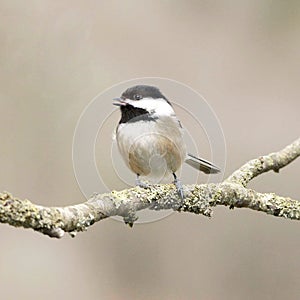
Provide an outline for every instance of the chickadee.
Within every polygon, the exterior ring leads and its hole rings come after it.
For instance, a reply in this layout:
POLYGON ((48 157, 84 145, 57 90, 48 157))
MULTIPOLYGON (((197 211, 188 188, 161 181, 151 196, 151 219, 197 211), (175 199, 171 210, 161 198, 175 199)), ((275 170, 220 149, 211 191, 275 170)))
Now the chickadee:
POLYGON ((194 156, 186 152, 186 146, 183 137, 183 130, 180 122, 177 118, 171 104, 168 100, 160 91, 157 87, 145 85, 139 85, 129 88, 123 92, 120 98, 115 98, 113 104, 119 106, 121 111, 121 118, 116 129, 116 138, 119 150, 128 167, 137 175, 136 184, 145 188, 146 185, 140 181, 140 176, 146 176, 163 178, 171 173, 174 178, 174 183, 181 198, 184 197, 182 185, 176 175, 176 172, 181 166, 185 162, 191 166, 207 174, 220 172, 219 168, 208 161, 194 156))

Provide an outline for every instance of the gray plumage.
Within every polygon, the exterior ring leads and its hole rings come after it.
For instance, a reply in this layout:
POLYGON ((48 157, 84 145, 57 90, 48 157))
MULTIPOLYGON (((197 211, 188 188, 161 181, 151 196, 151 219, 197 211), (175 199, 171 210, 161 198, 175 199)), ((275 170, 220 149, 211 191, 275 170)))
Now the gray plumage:
POLYGON ((200 158, 188 153, 186 158, 185 161, 187 164, 195 168, 196 169, 201 171, 207 174, 213 174, 218 173, 221 171, 220 168, 219 168, 210 162, 204 159, 200 158))
POLYGON ((121 111, 121 118, 118 126, 116 130, 116 137, 119 150, 128 167, 137 175, 137 184, 142 185, 138 176, 146 176, 159 179, 165 178, 168 174, 172 174, 179 194, 183 198, 183 189, 181 184, 175 173, 181 166, 185 162, 189 165, 207 174, 212 174, 220 172, 219 168, 206 160, 187 153, 185 143, 183 137, 183 130, 181 125, 175 114, 171 104, 158 88, 152 86, 138 85, 128 89, 122 94, 120 98, 115 98, 115 105, 119 106, 121 111))

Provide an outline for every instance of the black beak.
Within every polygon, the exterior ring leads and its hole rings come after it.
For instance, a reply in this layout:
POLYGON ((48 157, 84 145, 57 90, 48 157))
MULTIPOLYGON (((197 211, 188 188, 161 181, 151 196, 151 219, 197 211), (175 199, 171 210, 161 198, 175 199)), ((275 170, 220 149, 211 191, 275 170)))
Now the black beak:
POLYGON ((121 97, 116 97, 118 98, 114 98, 113 101, 116 101, 112 104, 114 105, 119 106, 126 106, 127 104, 125 100, 125 98, 121 97))

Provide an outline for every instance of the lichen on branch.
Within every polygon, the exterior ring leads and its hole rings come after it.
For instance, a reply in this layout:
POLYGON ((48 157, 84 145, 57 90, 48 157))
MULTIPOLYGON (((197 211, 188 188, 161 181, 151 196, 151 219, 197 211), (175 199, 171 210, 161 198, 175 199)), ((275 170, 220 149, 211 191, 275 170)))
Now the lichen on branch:
POLYGON ((246 208, 266 213, 274 216, 287 218, 300 221, 300 202, 287 197, 283 197, 272 193, 260 193, 246 187, 253 178, 271 170, 277 172, 300 156, 300 138, 282 150, 254 159, 243 165, 224 181, 216 184, 183 185, 185 197, 182 201, 178 195, 176 188, 173 184, 162 184, 150 185, 146 188, 136 187, 129 189, 102 194, 96 194, 83 203, 65 207, 46 207, 34 204, 28 200, 21 200, 6 192, 0 193, 0 223, 5 223, 17 227, 29 228, 55 238, 61 238, 67 232, 74 236, 77 232, 84 231, 90 226, 99 221, 112 216, 122 216, 125 222, 131 226, 136 220, 136 212, 146 208, 154 210, 172 209, 179 212, 186 212, 211 216, 213 207, 219 205, 240 208, 246 208))

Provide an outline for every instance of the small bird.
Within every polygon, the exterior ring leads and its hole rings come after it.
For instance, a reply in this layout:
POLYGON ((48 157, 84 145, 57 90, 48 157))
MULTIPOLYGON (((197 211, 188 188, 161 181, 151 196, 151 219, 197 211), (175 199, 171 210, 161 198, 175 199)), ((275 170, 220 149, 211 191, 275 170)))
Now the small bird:
POLYGON ((120 106, 121 118, 116 129, 116 138, 119 150, 127 166, 137 175, 136 184, 142 187, 148 186, 140 180, 140 176, 144 176, 160 179, 172 174, 174 178, 174 183, 177 189, 179 195, 183 200, 184 196, 182 185, 175 172, 181 167, 184 161, 191 166, 207 174, 220 172, 219 168, 208 161, 190 154, 186 150, 186 146, 183 137, 183 129, 180 122, 176 116, 171 103, 161 92, 157 87, 146 85, 136 85, 125 90, 119 98, 114 98, 114 105, 120 106))

